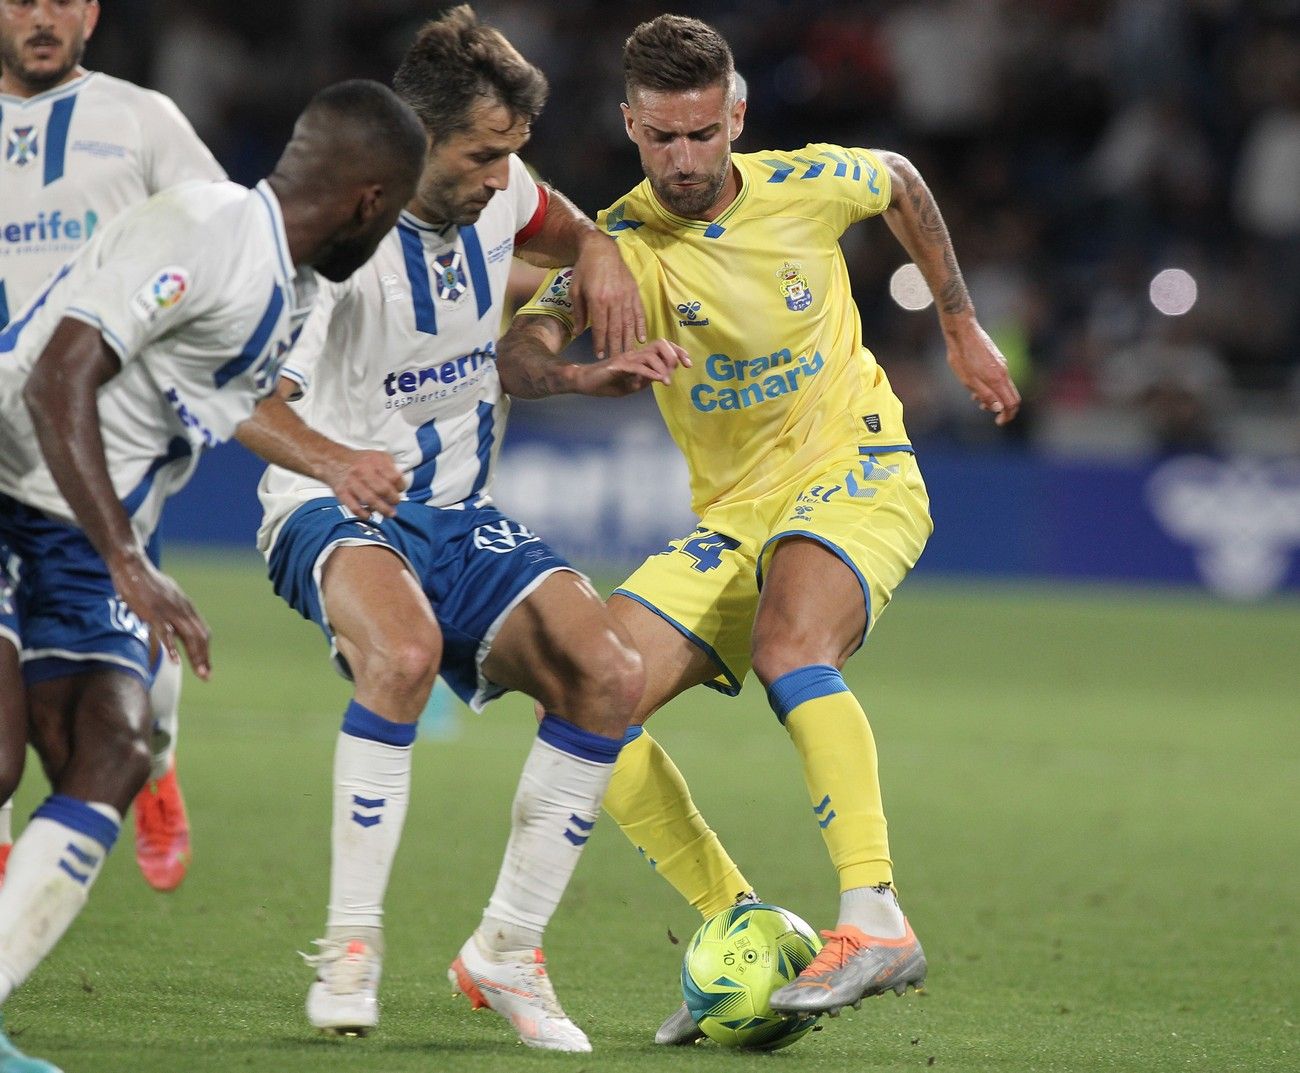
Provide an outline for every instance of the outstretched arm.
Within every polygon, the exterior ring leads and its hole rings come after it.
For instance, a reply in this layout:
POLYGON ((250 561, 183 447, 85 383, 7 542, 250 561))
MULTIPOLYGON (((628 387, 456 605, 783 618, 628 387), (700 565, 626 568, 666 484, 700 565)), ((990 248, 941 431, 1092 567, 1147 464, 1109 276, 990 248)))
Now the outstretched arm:
POLYGON ((653 382, 670 383, 672 370, 679 365, 691 366, 686 350, 662 338, 590 364, 573 363, 560 354, 572 337, 564 324, 555 317, 542 315, 522 315, 516 317, 498 347, 497 368, 503 391, 517 398, 534 399, 568 393, 613 397, 629 394, 642 389, 653 382))
POLYGON ((933 295, 945 339, 949 365, 980 408, 995 414, 997 425, 1005 425, 1015 417, 1022 400, 1008 373, 1005 359, 978 323, 944 221, 928 187, 911 161, 894 152, 876 151, 890 173, 892 190, 890 206, 884 214, 886 222, 921 272, 933 295))
POLYGON ((97 400, 98 389, 119 373, 122 364, 96 327, 73 318, 65 318, 59 323, 25 383, 23 398, 32 416, 41 451, 59 489, 83 531, 106 564, 118 595, 149 629, 173 660, 178 660, 177 635, 196 674, 205 680, 210 674, 208 627, 180 588, 152 565, 112 484, 105 456, 97 400))
POLYGON ((628 350, 646 339, 646 323, 644 311, 635 281, 623 262, 612 239, 605 235, 560 192, 548 187, 549 198, 542 228, 515 253, 529 263, 550 267, 574 266, 572 290, 577 323, 591 323, 595 352, 600 357, 628 350))
POLYGON ((392 517, 406 485, 400 472, 389 454, 381 451, 353 449, 338 443, 308 426, 285 401, 297 391, 297 385, 289 378, 281 377, 275 393, 259 403, 252 416, 237 427, 235 436, 243 445, 270 463, 316 479, 329 486, 342 504, 358 517, 367 518, 376 512, 385 517, 392 517))

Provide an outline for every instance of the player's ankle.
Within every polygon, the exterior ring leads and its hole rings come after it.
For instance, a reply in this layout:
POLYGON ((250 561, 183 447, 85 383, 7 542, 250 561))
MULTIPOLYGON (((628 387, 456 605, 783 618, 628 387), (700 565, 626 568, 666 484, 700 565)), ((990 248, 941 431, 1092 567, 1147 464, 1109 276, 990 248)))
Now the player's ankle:
POLYGON ((335 942, 344 943, 350 940, 361 940, 377 955, 382 957, 384 953, 384 936, 382 926, 374 926, 343 924, 331 924, 326 927, 326 938, 335 942))

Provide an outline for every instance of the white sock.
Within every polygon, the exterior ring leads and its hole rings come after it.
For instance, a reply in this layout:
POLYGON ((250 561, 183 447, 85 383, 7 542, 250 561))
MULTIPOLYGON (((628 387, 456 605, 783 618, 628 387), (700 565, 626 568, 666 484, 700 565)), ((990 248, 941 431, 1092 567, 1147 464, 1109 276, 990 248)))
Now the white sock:
POLYGON ((120 829, 121 817, 111 805, 83 802, 57 793, 48 798, 37 810, 12 850, 4 883, 0 890, 0 1004, 24 981, 61 938, 85 904, 89 892, 120 829))
POLYGON ((165 776, 174 758, 178 733, 178 717, 182 678, 181 664, 173 662, 163 654, 149 693, 149 701, 153 724, 151 743, 152 761, 150 777, 153 781, 165 776))
POLYGON ((906 929, 905 920, 894 891, 891 887, 859 887, 843 891, 840 897, 839 925, 849 924, 870 935, 884 939, 902 938, 906 929))
POLYGON ((331 880, 327 924, 330 937, 371 935, 357 930, 382 928, 383 900, 408 807, 411 772, 411 746, 416 730, 415 724, 392 723, 352 701, 335 748, 331 880))
POLYGON ((0 844, 7 844, 13 842, 12 829, 12 823, 13 803, 10 799, 0 806, 0 844))
POLYGON ((554 913, 596 821, 622 740, 595 735, 553 715, 545 716, 522 771, 512 809, 512 828, 499 876, 478 931, 483 947, 496 953, 540 947, 546 924, 554 913))

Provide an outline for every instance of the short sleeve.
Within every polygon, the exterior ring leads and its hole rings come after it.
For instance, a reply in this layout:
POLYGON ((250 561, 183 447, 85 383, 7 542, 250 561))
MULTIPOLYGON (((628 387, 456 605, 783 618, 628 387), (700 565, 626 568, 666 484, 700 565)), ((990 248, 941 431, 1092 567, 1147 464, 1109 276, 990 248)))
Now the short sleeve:
POLYGON ((796 200, 802 211, 821 220, 840 234, 854 223, 884 212, 889 206, 892 194, 889 171, 873 151, 862 148, 848 148, 828 143, 812 143, 797 151, 757 155, 752 159, 767 183, 796 200))
POLYGON ((515 246, 523 245, 540 230, 544 221, 548 199, 544 188, 540 186, 517 154, 511 154, 509 161, 509 178, 507 194, 511 199, 514 215, 515 246))
POLYGON ((155 91, 143 91, 137 110, 141 127, 142 153, 146 185, 151 195, 187 180, 220 181, 226 178, 225 172, 198 136, 190 123, 171 99, 155 91))
POLYGON ((326 348, 332 321, 347 291, 347 284, 334 284, 322 279, 312 309, 297 338, 280 369, 280 375, 293 381, 298 387, 293 398, 301 398, 309 389, 321 356, 326 348))
POLYGON ((136 357, 148 345, 221 305, 221 290, 229 285, 222 266, 216 263, 211 236, 202 235, 190 220, 172 206, 148 202, 114 221, 114 231, 99 249, 86 252, 95 257, 94 273, 70 296, 65 314, 97 327, 124 365, 136 357))
POLYGON ((546 315, 554 317, 562 322, 571 335, 577 335, 580 329, 575 327, 573 302, 570 292, 573 274, 572 266, 553 271, 545 278, 532 298, 519 309, 517 316, 530 315, 546 315))

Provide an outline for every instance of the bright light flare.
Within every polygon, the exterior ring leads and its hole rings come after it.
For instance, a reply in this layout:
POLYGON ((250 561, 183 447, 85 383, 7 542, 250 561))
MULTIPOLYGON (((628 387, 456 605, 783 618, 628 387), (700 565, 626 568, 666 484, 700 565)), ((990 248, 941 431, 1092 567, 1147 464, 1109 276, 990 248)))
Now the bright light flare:
POLYGON ((1157 273, 1151 281, 1149 292, 1150 299, 1154 307, 1161 313, 1168 316, 1180 316, 1190 311, 1196 302, 1198 295, 1197 283, 1190 273, 1180 268, 1167 268, 1157 273))
POLYGON ((933 298, 921 272, 914 263, 907 263, 898 268, 891 276, 889 284, 889 292, 894 301, 905 310, 918 311, 926 308, 933 302, 933 298))

